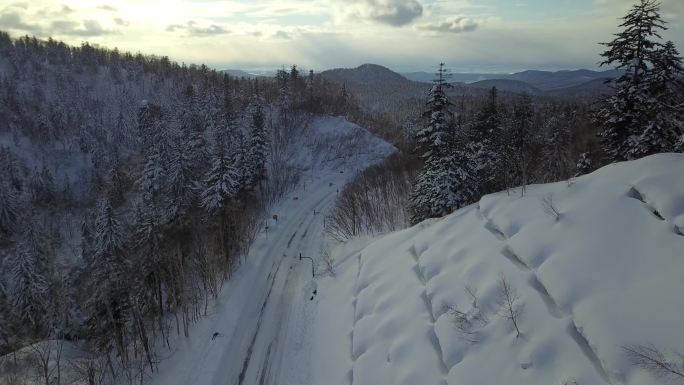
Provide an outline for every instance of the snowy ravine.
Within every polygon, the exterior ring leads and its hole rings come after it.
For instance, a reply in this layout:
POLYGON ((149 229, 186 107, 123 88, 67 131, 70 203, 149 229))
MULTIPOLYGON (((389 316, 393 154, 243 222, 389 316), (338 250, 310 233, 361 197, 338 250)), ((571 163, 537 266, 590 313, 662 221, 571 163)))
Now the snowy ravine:
POLYGON ((395 150, 392 146, 371 135, 365 130, 340 118, 325 117, 314 119, 305 141, 292 158, 302 166, 309 167, 298 187, 271 210, 278 220, 269 219, 252 246, 246 261, 224 285, 219 297, 207 316, 191 328, 189 338, 177 337, 172 344, 172 350, 159 353, 163 358, 149 383, 159 385, 196 385, 314 384, 311 378, 312 349, 313 343, 311 329, 317 311, 316 280, 311 277, 311 260, 305 258, 300 261, 299 255, 315 260, 315 272, 317 276, 324 275, 321 260, 324 245, 323 222, 339 191, 355 172, 377 162, 395 150))

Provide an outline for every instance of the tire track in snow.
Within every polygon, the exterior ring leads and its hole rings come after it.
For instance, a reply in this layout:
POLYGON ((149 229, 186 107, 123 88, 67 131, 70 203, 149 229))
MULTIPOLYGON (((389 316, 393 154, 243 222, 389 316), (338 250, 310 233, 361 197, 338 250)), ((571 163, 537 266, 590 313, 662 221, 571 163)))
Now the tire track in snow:
MULTIPOLYGON (((251 359, 243 370, 246 374, 250 372, 258 385, 291 383, 292 378, 287 377, 292 373, 282 373, 283 369, 289 369, 289 366, 283 365, 284 357, 284 350, 287 346, 290 322, 290 315, 294 307, 301 304, 295 295, 298 291, 293 285, 297 284, 301 270, 293 268, 292 260, 287 258, 284 253, 282 260, 288 260, 291 266, 286 270, 287 274, 284 280, 276 278, 280 283, 274 284, 274 293, 278 293, 277 297, 267 300, 266 311, 260 315, 260 319, 267 318, 274 328, 268 330, 268 334, 260 333, 252 343, 264 348, 268 343, 267 348, 259 350, 263 355, 257 360, 251 359)), ((304 217, 300 217, 299 223, 295 232, 288 242, 284 249, 294 246, 295 249, 304 251, 308 250, 313 240, 306 237, 319 216, 310 214, 313 210, 320 211, 328 207, 331 203, 332 192, 326 194, 312 206, 302 211, 304 217), (296 234, 304 229, 304 235, 296 239, 296 244, 292 243, 296 234)), ((297 381, 303 381, 300 377, 297 381)))
POLYGON ((237 384, 242 385, 244 381, 247 370, 251 359, 252 353, 263 319, 263 315, 267 305, 272 292, 273 287, 279 270, 283 259, 280 259, 277 264, 277 267, 274 274, 272 274, 269 290, 267 295, 262 305, 257 322, 256 330, 254 332, 249 346, 247 352, 247 354, 243 362, 242 368, 239 375, 237 384))

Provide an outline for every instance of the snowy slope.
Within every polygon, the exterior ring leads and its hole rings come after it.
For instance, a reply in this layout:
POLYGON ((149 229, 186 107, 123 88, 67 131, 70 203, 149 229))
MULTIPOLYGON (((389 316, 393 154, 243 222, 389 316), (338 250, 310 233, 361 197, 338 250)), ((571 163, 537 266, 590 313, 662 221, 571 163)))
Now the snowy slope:
POLYGON ((632 366, 623 346, 651 343, 676 360, 675 352, 684 353, 684 308, 681 301, 684 281, 684 154, 662 154, 635 161, 611 165, 569 183, 529 186, 522 198, 519 190, 486 196, 479 202, 438 220, 432 220, 372 241, 360 239, 332 250, 338 264, 336 277, 319 278, 318 314, 314 323, 314 334, 312 383, 369 385, 386 384, 662 384, 668 383, 632 366), (521 336, 517 337, 509 321, 497 315, 501 277, 516 291, 522 308, 519 320, 521 336), (560 214, 557 220, 543 202, 549 196, 560 214), (459 329, 457 311, 462 315, 459 329))
POLYGON ((326 211, 333 203, 337 193, 356 170, 364 168, 382 159, 394 151, 394 147, 373 136, 367 131, 339 117, 320 117, 314 119, 304 133, 294 162, 307 169, 299 186, 272 209, 272 213, 278 215, 278 221, 269 220, 251 248, 246 261, 225 285, 216 303, 210 310, 210 314, 191 329, 189 338, 179 337, 172 344, 172 349, 160 355, 165 357, 150 380, 151 384, 165 385, 212 384, 302 384, 311 384, 310 371, 312 341, 308 332, 313 322, 316 301, 311 300, 317 282, 311 278, 311 262, 307 259, 299 261, 299 254, 313 259, 316 264, 316 275, 322 274, 319 263, 323 246, 323 222, 326 211))

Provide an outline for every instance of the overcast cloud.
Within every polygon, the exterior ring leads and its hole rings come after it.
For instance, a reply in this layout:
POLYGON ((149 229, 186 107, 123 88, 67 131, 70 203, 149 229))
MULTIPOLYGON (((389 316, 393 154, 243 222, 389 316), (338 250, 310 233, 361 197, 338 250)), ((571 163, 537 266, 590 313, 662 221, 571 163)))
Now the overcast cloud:
MULTIPOLYGON (((53 0, 14 1, 0 0, 0 28, 16 37, 27 34, 43 38, 52 37, 78 46, 85 41, 123 50, 169 56, 178 62, 203 63, 219 68, 274 68, 295 63, 306 68, 320 69, 356 66, 370 61, 401 71, 429 70, 443 60, 453 71, 514 71, 524 69, 596 68, 602 48, 598 43, 611 40, 632 0, 529 0, 521 1, 499 0, 179 0, 172 2, 153 0, 119 0, 115 1, 53 0)), ((663 37, 674 41, 680 52, 684 52, 684 0, 663 0, 662 15, 669 24, 663 37)))

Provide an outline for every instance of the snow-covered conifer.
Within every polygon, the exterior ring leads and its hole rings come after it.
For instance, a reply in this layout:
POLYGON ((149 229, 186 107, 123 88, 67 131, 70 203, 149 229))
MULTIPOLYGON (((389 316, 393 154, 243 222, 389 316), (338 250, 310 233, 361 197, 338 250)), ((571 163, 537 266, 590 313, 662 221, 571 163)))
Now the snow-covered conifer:
POLYGON ((211 155, 211 166, 205 176, 203 190, 201 194, 201 204, 208 212, 214 212, 223 209, 235 196, 239 190, 239 183, 238 179, 240 174, 231 162, 230 158, 223 147, 217 142, 211 155))
POLYGON ((623 19, 622 29, 613 41, 602 44, 609 48, 601 55, 605 58, 601 65, 614 65, 623 72, 615 81, 616 93, 604 100, 603 105, 595 116, 595 120, 603 127, 600 136, 604 150, 610 159, 614 161, 636 158, 663 151, 671 151, 674 147, 679 128, 672 122, 677 113, 668 108, 670 100, 666 97, 668 85, 677 83, 676 78, 681 72, 681 61, 673 44, 660 42, 660 32, 666 29, 665 24, 660 15, 660 3, 654 0, 640 0, 623 19))

